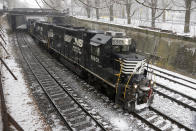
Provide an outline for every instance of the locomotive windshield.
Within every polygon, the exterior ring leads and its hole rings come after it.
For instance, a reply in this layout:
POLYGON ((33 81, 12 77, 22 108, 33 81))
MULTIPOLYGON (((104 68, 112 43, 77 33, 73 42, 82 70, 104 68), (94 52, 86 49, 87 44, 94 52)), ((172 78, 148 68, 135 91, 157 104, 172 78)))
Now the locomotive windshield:
POLYGON ((114 45, 113 47, 113 51, 118 53, 123 52, 128 52, 129 50, 129 46, 127 45, 114 45))
POLYGON ((129 38, 114 38, 113 37, 112 42, 113 51, 118 53, 123 52, 129 52, 131 47, 130 45, 132 44, 131 41, 133 39, 129 38))

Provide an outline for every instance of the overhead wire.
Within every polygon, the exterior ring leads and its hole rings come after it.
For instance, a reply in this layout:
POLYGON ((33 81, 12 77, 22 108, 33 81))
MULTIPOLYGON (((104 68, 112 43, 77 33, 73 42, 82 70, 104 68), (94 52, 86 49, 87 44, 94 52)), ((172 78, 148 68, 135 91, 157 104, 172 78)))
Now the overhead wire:
POLYGON ((36 3, 42 11, 43 13, 43 10, 41 6, 40 5, 37 0, 35 0, 36 3))
POLYGON ((56 9, 58 7, 54 7, 48 3, 44 0, 40 0, 47 5, 49 7, 57 11, 58 11, 60 10, 56 9))

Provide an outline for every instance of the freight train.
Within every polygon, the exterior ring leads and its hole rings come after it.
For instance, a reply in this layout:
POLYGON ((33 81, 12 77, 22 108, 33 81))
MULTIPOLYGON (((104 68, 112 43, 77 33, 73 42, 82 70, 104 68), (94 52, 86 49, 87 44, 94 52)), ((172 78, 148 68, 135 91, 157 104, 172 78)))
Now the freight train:
POLYGON ((114 99, 116 103, 123 106, 129 112, 133 112, 137 110, 137 107, 145 106, 149 106, 153 102, 154 94, 153 89, 154 85, 154 81, 147 79, 147 71, 145 67, 146 61, 145 57, 136 53, 136 42, 131 38, 126 36, 126 34, 121 32, 107 31, 105 32, 97 30, 90 30, 83 27, 76 27, 69 25, 62 25, 52 24, 45 22, 37 21, 29 18, 27 25, 28 32, 41 44, 51 53, 55 54, 61 62, 78 75, 86 80, 91 84, 93 83, 100 90, 106 93, 110 97, 114 99))

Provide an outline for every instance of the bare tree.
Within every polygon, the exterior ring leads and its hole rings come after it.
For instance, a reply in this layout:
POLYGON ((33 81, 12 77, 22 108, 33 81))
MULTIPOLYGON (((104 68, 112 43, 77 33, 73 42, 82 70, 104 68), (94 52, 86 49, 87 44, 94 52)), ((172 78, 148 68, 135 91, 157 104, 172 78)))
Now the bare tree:
POLYGON ((125 9, 123 4, 122 9, 122 18, 125 18, 125 9))
POLYGON ((130 24, 131 22, 130 12, 131 6, 131 0, 126 0, 126 5, 127 19, 127 23, 130 24))
POLYGON ((157 0, 151 0, 151 3, 150 4, 152 8, 151 9, 151 20, 152 18, 151 25, 153 27, 155 27, 155 22, 156 18, 159 18, 157 17, 156 16, 157 10, 154 8, 157 8, 157 0))
POLYGON ((91 12, 90 3, 91 5, 90 0, 86 0, 86 2, 87 4, 85 8, 86 8, 87 13, 87 17, 90 18, 91 12))
POLYGON ((155 23, 156 19, 160 17, 165 11, 166 8, 168 11, 167 7, 171 4, 169 3, 165 4, 165 7, 162 7, 161 10, 159 6, 158 8, 159 2, 158 4, 158 0, 144 0, 142 3, 137 0, 135 0, 136 2, 142 5, 151 9, 151 27, 155 28, 153 27, 155 27, 155 23))
POLYGON ((128 24, 131 24, 131 17, 135 14, 136 10, 135 8, 134 10, 133 3, 134 5, 134 0, 120 0, 122 1, 118 1, 115 3, 122 5, 123 5, 122 12, 123 10, 122 15, 123 19, 125 17, 124 12, 124 5, 126 7, 127 21, 128 24))
POLYGON ((168 8, 166 7, 170 5, 168 4, 165 8, 161 8, 156 6, 156 2, 158 0, 151 0, 151 4, 148 3, 150 2, 146 2, 146 0, 143 1, 145 2, 141 2, 137 0, 135 0, 137 3, 149 8, 151 8, 152 12, 152 25, 153 28, 155 22, 153 22, 154 19, 153 18, 153 17, 155 18, 157 18, 156 17, 154 17, 153 13, 156 11, 154 10, 160 10, 164 12, 165 10, 170 11, 184 11, 185 13, 184 31, 186 33, 190 32, 190 23, 191 11, 195 9, 196 9, 196 7, 191 7, 193 6, 192 2, 196 2, 196 0, 183 0, 180 2, 184 1, 183 5, 182 3, 180 3, 181 5, 176 4, 179 3, 179 0, 170 0, 170 2, 174 3, 172 4, 178 7, 182 7, 186 9, 174 9, 168 8), (155 4, 153 4, 154 2, 155 4), (147 3, 149 4, 146 4, 147 3))
MULTIPOLYGON (((164 9, 162 17, 162 21, 165 22, 166 20, 166 11, 164 9)), ((162 0, 162 4, 164 8, 166 5, 166 1, 164 0, 162 0)))
POLYGON ((173 4, 178 7, 184 8, 185 10, 184 9, 185 13, 184 26, 184 33, 186 33, 190 32, 190 25, 191 13, 193 9, 194 9, 196 8, 191 6, 193 6, 193 2, 196 2, 196 0, 184 0, 180 1, 183 3, 176 2, 175 0, 172 0, 173 4))
POLYGON ((113 21, 114 19, 113 8, 113 4, 110 4, 109 7, 110 17, 110 21, 113 21))
POLYGON ((132 7, 133 3, 133 0, 126 0, 126 4, 124 5, 126 5, 127 19, 127 23, 130 24, 131 24, 131 17, 135 14, 136 10, 135 10, 131 12, 132 7), (131 15, 131 13, 132 13, 132 14, 131 15))
MULTIPOLYGON (((95 0, 95 6, 99 7, 100 5, 100 0, 95 0)), ((99 19, 99 8, 96 8, 96 18, 99 19)))
POLYGON ((184 29, 184 33, 186 33, 190 32, 190 21, 191 11, 192 1, 194 0, 184 0, 185 4, 185 10, 186 8, 185 14, 185 18, 184 29))

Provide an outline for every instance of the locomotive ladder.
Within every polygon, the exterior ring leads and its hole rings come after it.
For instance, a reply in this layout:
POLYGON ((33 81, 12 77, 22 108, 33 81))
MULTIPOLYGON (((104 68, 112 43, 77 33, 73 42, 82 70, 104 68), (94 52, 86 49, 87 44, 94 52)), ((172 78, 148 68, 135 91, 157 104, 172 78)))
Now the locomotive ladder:
MULTIPOLYGON (((115 60, 120 63, 120 72, 118 74, 114 74, 118 77, 116 84, 116 95, 118 93, 118 91, 117 93, 119 85, 120 79, 120 77, 122 73, 122 68, 123 62, 119 60, 115 60)), ((124 93, 124 100, 126 95, 126 90, 128 87, 130 81, 134 74, 132 74, 134 73, 130 74, 130 76, 125 86, 124 93)))
POLYGON ((126 90, 128 87, 130 81, 133 75, 133 74, 134 73, 130 74, 130 76, 125 86, 124 96, 124 100, 126 95, 126 90))
POLYGON ((122 73, 122 66, 123 62, 119 60, 115 60, 120 63, 120 72, 118 74, 114 74, 118 77, 116 84, 116 93, 117 95, 118 86, 119 88, 120 77, 122 73))

